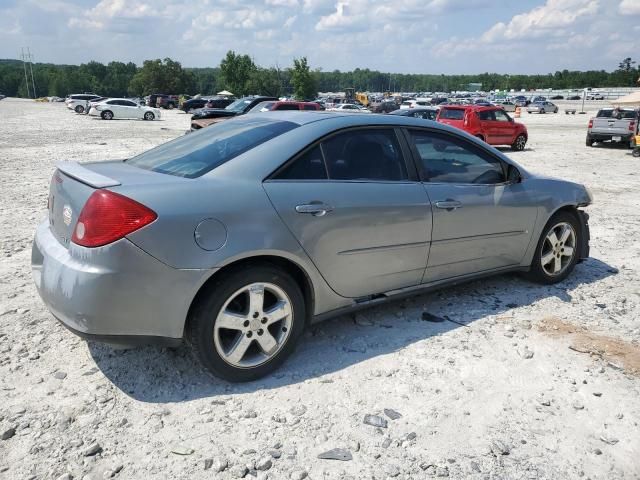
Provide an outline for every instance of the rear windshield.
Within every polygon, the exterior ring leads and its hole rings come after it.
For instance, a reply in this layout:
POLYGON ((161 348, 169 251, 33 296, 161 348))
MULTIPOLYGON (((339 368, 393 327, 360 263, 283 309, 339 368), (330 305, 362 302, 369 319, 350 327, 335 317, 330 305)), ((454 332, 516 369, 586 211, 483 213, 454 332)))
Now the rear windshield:
POLYGON ((283 121, 270 121, 261 117, 255 118, 243 117, 241 121, 226 121, 204 128, 197 132, 188 134, 127 160, 128 164, 151 171, 189 178, 199 177, 226 162, 263 143, 297 127, 295 123, 283 121))
POLYGON ((464 116, 465 110, 461 109, 446 109, 446 108, 441 110, 440 114, 440 118, 444 119, 457 120, 463 120, 464 116))

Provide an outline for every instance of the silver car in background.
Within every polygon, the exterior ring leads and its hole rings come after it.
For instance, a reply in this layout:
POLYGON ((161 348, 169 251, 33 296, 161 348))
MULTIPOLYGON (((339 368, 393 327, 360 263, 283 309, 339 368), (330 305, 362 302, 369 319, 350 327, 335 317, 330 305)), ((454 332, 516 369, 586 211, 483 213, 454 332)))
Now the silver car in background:
POLYGON ((54 316, 79 336, 112 343, 157 343, 175 345, 186 339, 206 369, 230 381, 250 381, 271 372, 286 359, 307 324, 388 300, 462 281, 510 271, 524 271, 535 281, 549 284, 562 281, 589 252, 588 216, 580 209, 592 203, 588 190, 579 184, 532 175, 496 149, 462 131, 430 121, 394 115, 367 115, 293 111, 237 117, 172 141, 127 160, 84 164, 60 163, 51 180, 48 217, 37 227, 32 254, 32 269, 38 292, 54 316))

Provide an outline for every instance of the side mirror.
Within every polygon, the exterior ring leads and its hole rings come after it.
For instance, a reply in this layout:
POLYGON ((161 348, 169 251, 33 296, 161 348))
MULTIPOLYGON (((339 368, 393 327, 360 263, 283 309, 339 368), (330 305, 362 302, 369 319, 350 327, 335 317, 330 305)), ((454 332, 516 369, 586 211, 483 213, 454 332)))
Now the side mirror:
POLYGON ((507 174, 507 182, 512 184, 519 183, 520 183, 521 179, 521 176, 519 171, 514 165, 510 164, 508 165, 507 174))

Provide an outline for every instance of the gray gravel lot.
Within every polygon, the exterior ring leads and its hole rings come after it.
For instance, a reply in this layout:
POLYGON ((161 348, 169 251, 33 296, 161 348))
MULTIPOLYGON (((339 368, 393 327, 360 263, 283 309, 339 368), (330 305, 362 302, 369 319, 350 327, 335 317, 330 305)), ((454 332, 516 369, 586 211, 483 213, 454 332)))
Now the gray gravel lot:
MULTIPOLYGON (((30 247, 36 223, 46 214, 47 190, 56 160, 94 161, 128 157, 180 135, 189 127, 189 116, 177 111, 164 112, 163 121, 104 121, 68 112, 64 105, 7 99, 0 101, 0 333, 0 478, 15 479, 161 479, 248 478, 269 479, 420 479, 436 477, 480 479, 640 479, 640 364, 640 309, 640 204, 638 162, 626 148, 585 147, 587 115, 522 115, 531 136, 525 152, 506 152, 530 170, 587 184, 595 196, 591 214, 592 254, 565 283, 547 288, 531 284, 514 275, 496 277, 409 299, 317 325, 306 333, 296 353, 274 376, 250 384, 232 385, 210 377, 194 362, 186 348, 171 350, 149 347, 123 351, 82 341, 58 325, 40 301, 30 275, 30 247), (441 322, 422 321, 424 311, 445 319, 441 322), (317 458, 332 449, 335 459, 317 458)), ((603 102, 587 102, 591 114, 603 102)))

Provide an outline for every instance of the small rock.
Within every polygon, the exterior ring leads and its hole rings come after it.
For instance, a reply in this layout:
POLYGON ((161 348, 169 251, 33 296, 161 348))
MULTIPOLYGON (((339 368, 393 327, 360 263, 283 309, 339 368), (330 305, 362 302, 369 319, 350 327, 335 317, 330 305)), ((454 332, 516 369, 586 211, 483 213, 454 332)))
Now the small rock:
POLYGON ((545 406, 549 406, 551 405, 551 401, 548 399, 543 399, 540 401, 541 405, 545 406))
POLYGON ((59 380, 63 380, 67 377, 67 373, 62 371, 56 371, 53 376, 57 379, 59 380))
POLYGON ((307 407, 303 405, 299 405, 295 406, 290 409, 290 413, 295 416, 301 416, 305 414, 307 410, 307 407))
POLYGON ((93 456, 102 451, 102 449, 101 445, 97 442, 93 442, 87 447, 82 451, 83 456, 93 456))
POLYGON ((349 461, 353 459, 351 452, 345 449, 339 448, 334 448, 334 449, 321 453, 316 457, 320 459, 334 460, 345 461, 349 461))
POLYGON ((65 473, 56 478, 56 480, 72 480, 73 478, 71 474, 69 473, 65 473))
POLYGON ((507 332, 515 332, 515 327, 513 325, 509 324, 505 324, 504 326, 504 330, 507 332))
POLYGON ((601 397, 602 396, 602 392, 593 392, 593 395, 597 397, 601 397))
POLYGON ((181 445, 177 445, 173 447, 172 446, 171 452, 178 455, 190 455, 194 453, 194 449, 186 446, 181 445))
POLYGON ((283 453, 279 450, 273 449, 268 451, 269 455, 271 455, 272 458, 277 459, 281 458, 282 454, 283 453))
POLYGON ((597 455, 602 455, 602 451, 598 448, 595 448, 593 451, 594 454, 597 455))
POLYGON ((211 468, 213 464, 213 459, 209 458, 204 460, 204 470, 207 470, 211 468))
POLYGON ((218 473, 222 472, 228 468, 228 461, 226 458, 222 457, 218 457, 213 459, 212 468, 214 472, 218 473))
POLYGON ((479 473, 481 472, 481 470, 480 466, 477 462, 473 461, 470 464, 472 470, 479 473))
POLYGON ((285 416, 284 415, 276 414, 272 416, 272 420, 277 423, 287 423, 287 420, 285 416))
POLYGON ((14 427, 3 427, 0 431, 0 439, 4 441, 5 440, 7 440, 11 438, 15 435, 16 431, 14 427))
POLYGON ((417 435, 416 432, 409 432, 411 433, 407 434, 406 439, 407 440, 411 441, 416 439, 417 435))
POLYGON ((525 346, 524 349, 523 349, 519 352, 522 358, 526 359, 530 359, 533 358, 534 354, 534 352, 530 350, 525 346))
POLYGON ((366 414, 364 417, 363 423, 376 427, 383 428, 387 428, 388 425, 387 420, 379 416, 375 415, 366 414))
POLYGON ((383 442, 381 446, 386 449, 387 448, 391 445, 392 441, 391 438, 387 437, 383 442))
POLYGON ((402 415, 398 412, 392 409, 386 409, 385 407, 384 412, 384 414, 389 418, 392 420, 396 420, 402 417, 402 415))
POLYGON ((237 465, 233 467, 232 467, 230 471, 230 473, 233 477, 234 478, 244 478, 250 470, 244 465, 237 465))
POLYGON ((244 411, 243 418, 255 418, 257 417, 257 413, 253 410, 249 410, 245 412, 244 411))
POLYGON ((436 472, 435 472, 437 477, 449 477, 449 471, 448 467, 444 466, 442 467, 436 467, 436 472))
POLYGON ((296 470, 291 473, 290 478, 292 480, 303 480, 307 478, 309 473, 305 470, 296 470))
POLYGON ((272 466, 273 464, 270 456, 265 456, 258 460, 255 467, 257 471, 264 471, 269 470, 272 466))
POLYGON ((579 400, 575 400, 572 405, 575 410, 582 410, 584 409, 584 405, 579 400))
POLYGON ((391 464, 385 464, 383 468, 384 471, 386 475, 393 478, 398 476, 399 474, 400 476, 400 470, 398 466, 391 464))
POLYGON ((256 450, 254 449, 245 449, 242 453, 243 456, 252 455, 256 453, 256 450))
POLYGON ((492 453, 497 457, 501 455, 509 455, 510 451, 510 449, 509 445, 504 442, 500 440, 494 440, 491 444, 490 448, 492 453))

